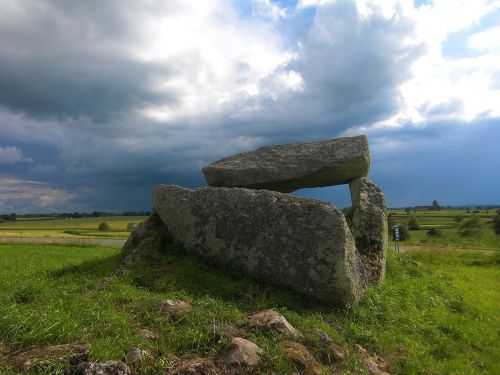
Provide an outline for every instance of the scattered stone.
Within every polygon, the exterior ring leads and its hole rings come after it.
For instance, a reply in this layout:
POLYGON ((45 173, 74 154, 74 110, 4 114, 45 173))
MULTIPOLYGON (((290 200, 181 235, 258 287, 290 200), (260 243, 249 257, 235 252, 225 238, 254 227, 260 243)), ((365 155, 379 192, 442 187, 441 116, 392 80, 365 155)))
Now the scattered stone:
POLYGON ((264 351, 254 343, 243 338, 237 337, 231 338, 231 340, 222 351, 221 356, 222 361, 228 366, 245 367, 257 367, 261 362, 260 354, 264 351))
POLYGON ((237 154, 217 161, 207 166, 202 169, 209 186, 220 187, 242 187, 256 189, 266 189, 288 193, 301 188, 329 186, 348 183, 355 178, 367 176, 369 170, 370 160, 368 145, 366 136, 340 138, 316 142, 275 145, 260 148, 254 151, 237 154))
POLYGON ((65 344, 48 347, 34 347, 27 350, 17 352, 6 355, 5 359, 8 364, 22 371, 28 371, 37 366, 57 362, 74 362, 88 359, 88 344, 79 342, 75 343, 65 344))
POLYGON ((81 363, 73 370, 72 374, 77 375, 131 375, 132 373, 127 365, 120 361, 108 361, 100 363, 92 363, 84 362, 86 363, 81 363))
POLYGON ((157 307, 159 311, 163 313, 170 319, 178 319, 189 311, 191 307, 189 303, 181 300, 166 300, 159 303, 157 307))
POLYGON ((356 344, 356 347, 358 351, 358 355, 369 372, 373 375, 391 375, 388 372, 389 366, 388 362, 382 357, 374 353, 367 350, 360 345, 356 344))
POLYGON ((321 345, 325 346, 333 344, 333 341, 326 332, 318 328, 313 328, 310 332, 309 336, 320 343, 321 345))
POLYGON ((286 356, 301 367, 306 375, 321 375, 321 368, 320 364, 317 359, 313 356, 305 346, 297 342, 291 341, 284 341, 279 344, 279 346, 286 356))
POLYGON ((192 359, 182 362, 176 366, 173 370, 166 372, 166 375, 216 375, 220 373, 217 368, 211 359, 203 358, 195 358, 197 359, 192 359))
POLYGON ((232 324, 227 324, 222 326, 220 325, 211 325, 207 327, 207 332, 216 340, 223 338, 228 338, 230 339, 234 337, 238 337, 247 338, 248 334, 244 329, 236 325, 232 324))
POLYGON ((249 324, 251 328, 257 328, 270 330, 289 335, 297 338, 303 335, 287 321, 286 318, 274 310, 270 309, 255 314, 249 317, 249 324))
POLYGON ((341 362, 345 361, 346 353, 345 349, 340 346, 335 344, 331 344, 328 348, 328 352, 330 359, 336 362, 341 362))
POLYGON ((362 291, 354 241, 344 216, 338 209, 328 203, 296 197, 266 190, 254 190, 235 188, 204 188, 192 190, 170 185, 160 185, 153 190, 153 206, 174 240, 181 242, 187 251, 197 254, 207 262, 230 266, 245 271, 259 280, 288 287, 312 299, 341 306, 359 300, 362 291))
POLYGON ((136 364, 142 362, 143 358, 143 354, 142 350, 136 347, 132 347, 134 348, 129 349, 126 355, 126 359, 127 363, 132 364, 136 364))
POLYGON ((147 329, 139 329, 137 333, 139 338, 140 338, 143 340, 147 340, 151 341, 156 339, 156 335, 151 331, 147 329))
POLYGON ((102 278, 97 286, 97 290, 104 290, 114 278, 123 274, 124 270, 131 267, 141 256, 143 254, 149 250, 159 250, 171 241, 168 232, 158 216, 154 212, 144 222, 140 224, 132 231, 122 249, 122 259, 118 267, 110 274, 102 278))
POLYGON ((170 237, 166 228, 157 214, 153 213, 143 222, 138 225, 131 233, 122 249, 122 265, 126 267, 134 263, 137 258, 142 254, 145 248, 152 248, 157 249, 170 242, 170 237))
POLYGON ((362 275, 361 279, 364 287, 378 284, 383 280, 385 272, 387 239, 387 223, 385 211, 386 206, 384 196, 382 190, 368 179, 363 177, 351 181, 350 188, 353 212, 353 232, 360 261, 360 271, 362 275))

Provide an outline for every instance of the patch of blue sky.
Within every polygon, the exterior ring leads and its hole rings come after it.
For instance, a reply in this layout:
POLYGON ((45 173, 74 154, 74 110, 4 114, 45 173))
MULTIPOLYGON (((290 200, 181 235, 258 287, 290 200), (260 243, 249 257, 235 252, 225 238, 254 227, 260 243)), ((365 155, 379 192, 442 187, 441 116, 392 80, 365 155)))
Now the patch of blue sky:
POLYGON ((431 5, 433 4, 433 1, 431 0, 414 0, 414 7, 417 8, 422 7, 420 6, 431 5))
POLYGON ((473 35, 493 27, 500 25, 500 9, 498 9, 481 18, 478 23, 469 28, 450 34, 447 39, 442 43, 442 53, 445 58, 454 59, 454 58, 473 57, 478 56, 482 53, 471 48, 467 43, 469 37, 473 35))

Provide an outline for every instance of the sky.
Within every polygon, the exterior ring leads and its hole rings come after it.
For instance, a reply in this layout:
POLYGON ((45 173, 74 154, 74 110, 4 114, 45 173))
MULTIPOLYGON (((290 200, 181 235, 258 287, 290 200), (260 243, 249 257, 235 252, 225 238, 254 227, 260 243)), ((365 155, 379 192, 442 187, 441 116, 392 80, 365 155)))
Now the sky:
MULTIPOLYGON (((442 205, 500 204, 500 0, 423 0, 419 1, 327 0, 162 0, 89 0, 84 2, 56 0, 0 0, 0 213, 150 210, 152 187, 160 183, 194 187, 207 186, 200 168, 223 157, 271 144, 311 141, 363 134, 368 136, 371 155, 370 179, 383 188, 389 207, 428 205, 435 199, 442 205)), ((347 185, 341 187, 300 190, 297 195, 330 201, 340 207, 351 205, 347 185)))

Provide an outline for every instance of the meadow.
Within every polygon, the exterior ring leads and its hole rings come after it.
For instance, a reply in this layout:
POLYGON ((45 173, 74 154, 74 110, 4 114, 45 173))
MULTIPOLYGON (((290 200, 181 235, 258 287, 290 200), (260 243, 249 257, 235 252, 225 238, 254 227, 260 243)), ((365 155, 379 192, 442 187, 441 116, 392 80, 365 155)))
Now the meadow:
MULTIPOLYGON (((159 373, 186 356, 214 357, 227 341, 227 337, 215 334, 217 329, 234 325, 264 350, 261 372, 283 374, 297 371, 294 364, 281 351, 278 344, 283 338, 276 334, 251 330, 248 326, 248 314, 274 307, 305 335, 303 341, 321 362, 323 374, 367 374, 354 345, 359 344, 389 361, 391 374, 500 374, 500 317, 498 313, 500 297, 500 253, 485 254, 478 252, 469 253, 416 251, 400 254, 389 251, 386 280, 380 287, 370 289, 359 304, 340 309, 310 303, 293 293, 259 284, 236 273, 204 265, 184 252, 181 246, 173 243, 160 251, 147 253, 139 262, 101 288, 101 280, 112 272, 120 262, 120 249, 116 247, 14 244, 0 244, 0 373, 7 374, 15 373, 9 354, 27 348, 83 341, 90 344, 90 360, 122 359, 128 348, 136 346, 151 353, 155 359, 136 368, 139 374, 159 373), (313 328, 321 328, 339 345, 348 352, 343 363, 331 363, 325 356, 325 348, 309 339, 308 332, 313 328), (167 320, 153 308, 159 302, 167 298, 187 300, 194 308, 180 320, 167 320), (154 332, 157 338, 151 341, 140 339, 137 330, 146 328, 154 332)), ((62 364, 46 363, 37 373, 63 373, 62 364)))
POLYGON ((103 238, 126 239, 130 233, 129 224, 135 225, 140 222, 144 221, 146 217, 140 216, 111 216, 107 217, 92 217, 64 219, 62 218, 31 218, 29 219, 19 218, 15 221, 9 221, 0 223, 0 237, 26 237, 59 238, 103 238), (102 221, 110 225, 110 231, 101 231, 97 228, 102 221))
MULTIPOLYGON (((387 213, 390 218, 390 222, 394 224, 403 224, 407 225, 411 219, 416 219, 420 228, 417 230, 409 230, 410 238, 404 241, 400 241, 400 245, 409 245, 422 246, 431 248, 440 247, 495 250, 500 250, 500 236, 496 235, 491 225, 494 217, 497 215, 496 210, 458 210, 422 211, 388 210, 387 213), (459 231, 461 224, 472 218, 477 218, 480 224, 479 228, 472 235, 460 235, 459 231), (438 229, 441 235, 432 237, 427 234, 427 231, 432 228, 438 229)), ((394 243, 391 240, 391 247, 394 243)))

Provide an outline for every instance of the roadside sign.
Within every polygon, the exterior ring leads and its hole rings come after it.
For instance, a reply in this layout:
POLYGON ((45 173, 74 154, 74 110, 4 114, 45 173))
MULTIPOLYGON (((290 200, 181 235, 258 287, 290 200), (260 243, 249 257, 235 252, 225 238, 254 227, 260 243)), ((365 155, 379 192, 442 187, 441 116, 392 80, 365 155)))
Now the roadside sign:
POLYGON ((395 252, 396 250, 399 254, 399 250, 400 232, 400 227, 401 226, 397 225, 392 228, 393 241, 395 241, 395 252))

